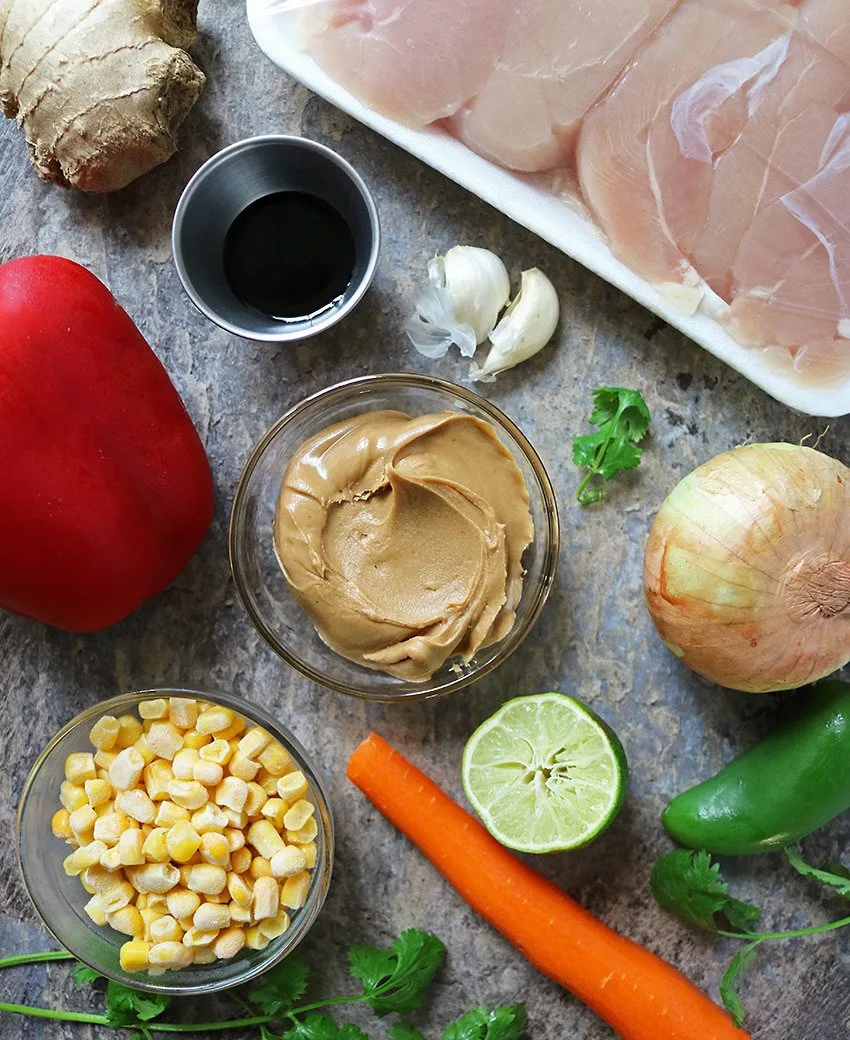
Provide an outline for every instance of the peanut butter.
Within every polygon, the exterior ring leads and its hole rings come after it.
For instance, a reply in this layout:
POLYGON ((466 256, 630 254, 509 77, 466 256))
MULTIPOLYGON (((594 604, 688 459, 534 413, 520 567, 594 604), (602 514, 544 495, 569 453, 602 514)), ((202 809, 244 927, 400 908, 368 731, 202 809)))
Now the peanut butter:
POLYGON ((447 411, 416 417, 397 411, 366 412, 324 429, 301 445, 286 470, 278 501, 274 531, 275 549, 285 577, 325 643, 348 659, 411 681, 426 681, 453 655, 470 660, 479 649, 503 638, 513 625, 522 587, 522 554, 534 538, 527 486, 517 463, 488 423, 463 413, 447 411))

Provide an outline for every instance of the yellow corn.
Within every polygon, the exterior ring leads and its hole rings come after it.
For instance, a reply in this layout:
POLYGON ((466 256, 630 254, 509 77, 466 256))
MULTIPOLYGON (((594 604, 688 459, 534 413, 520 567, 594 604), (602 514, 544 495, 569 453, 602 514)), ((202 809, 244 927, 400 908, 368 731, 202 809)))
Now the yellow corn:
POLYGON ((202 902, 201 897, 196 893, 182 887, 173 889, 166 895, 166 904, 169 913, 176 919, 191 918, 202 902))
POLYGON ((200 734, 218 734, 230 727, 235 720, 235 713, 226 707, 216 705, 203 710, 199 715, 195 727, 200 734))
POLYGON ((192 778, 207 787, 217 785, 222 781, 224 772, 222 766, 214 762, 205 760, 199 758, 193 763, 192 778))
POLYGON ((199 850, 201 857, 205 862, 228 869, 230 865, 230 852, 228 842, 224 835, 216 832, 209 832, 201 836, 199 850))
POLYGON ((191 948, 207 946, 210 946, 218 936, 218 930, 204 931, 193 926, 186 930, 182 940, 184 945, 191 948))
POLYGON ((121 864, 125 866, 135 866, 144 864, 146 860, 143 850, 145 837, 139 828, 129 828, 122 833, 119 839, 117 847, 121 864))
POLYGON ((117 790, 128 790, 134 788, 138 783, 145 766, 145 760, 139 750, 134 747, 128 747, 121 750, 109 767, 109 780, 117 790))
POLYGON ((232 901, 242 906, 250 906, 252 899, 252 889, 241 876, 232 872, 228 875, 227 882, 227 889, 232 901))
POLYGON ((172 769, 168 763, 161 760, 155 760, 145 767, 143 779, 149 798, 154 801, 161 801, 168 798, 168 784, 174 777, 172 769))
POLYGON ((277 784, 279 778, 274 776, 264 769, 260 769, 255 778, 255 782, 257 782, 270 797, 276 796, 277 792, 277 784))
POLYGON ((209 794, 202 784, 194 780, 181 780, 175 779, 169 783, 168 787, 170 799, 178 805, 191 811, 197 810, 209 800, 209 794))
POLYGON ((176 823, 166 832, 166 847, 172 860, 180 864, 187 863, 199 849, 201 842, 201 837, 188 821, 183 820, 176 823))
POLYGON ((113 887, 103 892, 98 892, 98 897, 101 907, 107 914, 116 912, 127 906, 131 901, 135 894, 133 886, 129 882, 121 881, 113 887))
POLYGON ((199 749, 199 754, 200 758, 206 761, 210 761, 222 766, 226 765, 231 756, 231 747, 227 741, 216 739, 199 749))
POLYGON ((113 873, 121 869, 123 865, 119 845, 116 844, 109 848, 101 855, 99 865, 109 872, 113 873))
POLYGON ((249 818, 259 815, 263 806, 268 799, 268 795, 260 784, 252 781, 247 783, 248 793, 244 807, 244 811, 249 818))
POLYGON ((108 769, 119 753, 119 750, 99 750, 94 756, 94 761, 99 770, 104 769, 108 769))
POLYGON ((209 946, 201 946, 190 949, 193 955, 192 964, 207 965, 214 963, 218 958, 214 951, 213 947, 209 946))
POLYGON ((172 770, 175 778, 182 780, 193 780, 193 768, 195 764, 199 759, 199 752, 195 749, 182 747, 174 756, 172 763, 172 770))
POLYGON ((188 698, 171 697, 168 702, 168 711, 169 719, 176 727, 186 730, 194 729, 199 712, 197 700, 188 698))
MULTIPOLYGON (((143 734, 136 742, 133 746, 141 755, 146 765, 150 764, 157 759, 157 753, 148 745, 146 734, 143 734)), ((150 726, 154 723, 147 722, 145 726, 150 726)))
POLYGON ((101 926, 106 926, 108 918, 107 914, 101 909, 96 896, 93 896, 84 906, 85 912, 96 925, 101 926))
POLYGON ((296 768, 292 758, 279 742, 272 741, 259 756, 259 763, 273 776, 278 777, 282 776, 296 768))
POLYGON ((245 722, 240 716, 236 715, 233 723, 225 729, 220 731, 215 734, 215 738, 226 740, 232 744, 232 752, 238 744, 237 738, 241 736, 245 729, 245 722))
POLYGON ((248 783, 234 776, 226 776, 215 790, 215 802, 220 806, 238 813, 243 812, 248 795, 248 783))
POLYGON ((248 830, 247 835, 248 842, 253 845, 260 856, 268 859, 287 844, 269 820, 263 819, 252 824, 248 830))
POLYGON ((70 815, 67 809, 63 808, 53 814, 51 822, 51 828, 54 836, 63 840, 67 840, 73 838, 73 832, 70 823, 70 815))
POLYGON ((244 756, 237 750, 232 756, 229 763, 229 770, 232 775, 241 779, 247 782, 253 781, 260 767, 258 763, 244 756))
POLYGON ((305 854, 305 865, 306 869, 312 869, 315 867, 317 859, 317 846, 314 840, 308 843, 300 846, 305 854))
POLYGON ((266 818, 272 821, 278 831, 282 830, 284 826, 284 819, 289 807, 286 802, 279 798, 268 798, 263 804, 261 810, 261 815, 266 818))
POLYGON ((255 880, 261 877, 271 877, 271 871, 270 860, 264 857, 258 856, 252 859, 248 872, 249 876, 255 880))
POLYGON ((149 931, 151 938, 154 943, 166 942, 181 942, 183 938, 183 930, 173 916, 166 914, 151 922, 149 927, 149 931))
POLYGON ((251 921, 251 914, 250 905, 242 905, 232 900, 228 905, 231 915, 231 921, 235 924, 249 924, 251 921))
POLYGON ((281 888, 276 880, 269 876, 262 876, 256 879, 253 889, 252 916, 256 922, 277 916, 280 906, 281 888))
POLYGON ((228 820, 229 827, 243 831, 248 825, 248 817, 244 810, 239 812, 230 808, 224 808, 223 811, 228 820))
POLYGON ((121 834, 132 826, 130 819, 124 814, 120 812, 115 812, 110 814, 99 816, 94 823, 93 832, 95 840, 101 840, 108 845, 116 845, 120 838, 121 834))
POLYGON ((281 887, 280 898, 283 905, 291 909, 300 909, 306 901, 310 885, 310 875, 306 870, 294 876, 287 878, 281 887))
POLYGON ((204 902, 199 907, 193 916, 194 927, 202 931, 217 931, 230 926, 230 912, 227 905, 204 902))
POLYGON ((96 779, 96 769, 93 756, 90 752, 76 752, 68 755, 65 761, 64 770, 65 780, 82 786, 87 779, 96 779))
POLYGON ((169 800, 166 800, 159 803, 159 807, 155 819, 155 824, 160 827, 168 828, 172 826, 180 820, 188 820, 190 816, 189 810, 169 800))
POLYGON ((244 948, 246 939, 244 929, 235 926, 231 926, 220 932, 213 944, 213 951, 218 959, 229 959, 235 956, 244 948))
POLYGON ((149 720, 156 720, 164 718, 168 713, 168 705, 165 699, 160 698, 151 700, 140 702, 138 706, 138 712, 142 719, 149 720))
POLYGON ((106 803, 110 800, 112 793, 112 786, 108 779, 107 780, 95 778, 96 779, 87 779, 84 784, 84 788, 89 805, 94 808, 106 803))
POLYGON ((276 782, 276 787, 278 795, 283 799, 292 804, 305 797, 308 791, 308 784, 302 772, 296 770, 279 778, 276 782))
POLYGON ((300 845, 305 845, 314 841, 318 834, 318 827, 315 816, 311 816, 299 830, 286 830, 286 839, 288 843, 300 845))
POLYGON ((222 833, 228 825, 228 820, 224 812, 214 802, 208 801, 199 809, 194 812, 191 817, 192 825, 199 834, 204 834, 210 832, 222 833))
POLYGON ((166 942, 155 943, 151 946, 148 956, 149 962, 152 967, 160 967, 173 970, 185 967, 192 963, 192 951, 181 942, 173 941, 164 941, 166 942))
POLYGON ((241 847, 231 853, 231 868, 234 873, 238 874, 242 874, 249 869, 251 863, 252 857, 250 850, 245 847, 241 847))
POLYGON ((128 875, 132 884, 138 891, 151 893, 164 894, 177 885, 180 880, 180 871, 170 863, 150 863, 143 866, 128 870, 128 875))
POLYGON ((238 748, 241 755, 248 759, 256 759, 268 745, 272 739, 269 733, 265 730, 259 727, 251 727, 244 735, 239 742, 238 748))
POLYGON ((75 837, 80 844, 85 844, 89 839, 98 816, 88 803, 85 804, 69 814, 69 824, 73 832, 75 837))
POLYGON ((288 914, 281 909, 274 918, 260 921, 258 925, 261 934, 270 940, 276 939, 288 930, 291 922, 288 914))
POLYGON ((246 836, 243 829, 228 827, 223 832, 228 841, 231 853, 244 847, 246 843, 246 836))
POLYGON ((246 948, 257 951, 265 949, 269 944, 270 940, 260 932, 258 926, 248 928, 245 932, 246 948))
POLYGON ((198 750, 202 747, 210 743, 212 739, 211 735, 198 733, 196 729, 190 729, 184 735, 184 747, 191 748, 198 750))
POLYGON ((145 839, 143 847, 143 852, 146 860, 151 862, 160 863, 166 862, 168 858, 168 854, 166 841, 167 829, 164 827, 156 827, 145 839))
POLYGON ((128 935, 138 940, 143 939, 145 931, 144 924, 140 912, 135 906, 128 905, 121 909, 109 914, 107 918, 109 926, 123 934, 128 935))
POLYGON ((151 949, 151 943, 138 940, 131 940, 123 944, 120 949, 119 956, 120 964, 123 970, 130 973, 146 970, 149 966, 149 956, 151 949))
POLYGON ((114 716, 103 715, 94 725, 90 731, 89 736, 90 743, 99 751, 109 751, 114 747, 119 733, 119 722, 114 716))
POLYGON ((301 799, 291 806, 283 818, 283 825, 289 831, 298 831, 302 830, 314 813, 315 809, 314 805, 305 799, 301 799))
POLYGON ((88 804, 84 787, 67 781, 63 781, 60 786, 60 804, 70 813, 83 806, 88 804))
POLYGON ((115 806, 117 810, 140 823, 153 823, 157 813, 157 807, 144 790, 138 788, 127 791, 120 791, 115 797, 115 806))
POLYGON ((142 724, 136 717, 129 715, 124 715, 117 718, 118 728, 115 746, 119 751, 131 747, 142 736, 143 730, 142 724))
POLYGON ((187 875, 184 883, 186 887, 195 892, 207 895, 216 895, 221 893, 226 886, 227 874, 223 868, 207 864, 191 865, 187 870, 187 875))
POLYGON ((290 878, 306 869, 306 857, 302 849, 297 846, 288 846, 274 854, 270 862, 272 876, 279 878, 290 878))
POLYGON ((171 761, 183 745, 184 739, 180 730, 169 721, 157 721, 152 724, 146 735, 146 745, 159 757, 171 761))

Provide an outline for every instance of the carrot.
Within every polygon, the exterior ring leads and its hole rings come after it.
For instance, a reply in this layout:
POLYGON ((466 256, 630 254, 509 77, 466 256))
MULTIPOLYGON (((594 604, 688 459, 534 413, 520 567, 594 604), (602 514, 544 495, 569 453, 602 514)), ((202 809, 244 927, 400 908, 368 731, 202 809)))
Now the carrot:
POLYGON ((748 1040, 748 1034, 735 1027, 730 1017, 671 965, 608 927, 500 844, 476 820, 382 738, 373 733, 351 754, 347 772, 351 781, 419 848, 462 897, 541 971, 588 1005, 618 1033, 622 1040, 748 1040))

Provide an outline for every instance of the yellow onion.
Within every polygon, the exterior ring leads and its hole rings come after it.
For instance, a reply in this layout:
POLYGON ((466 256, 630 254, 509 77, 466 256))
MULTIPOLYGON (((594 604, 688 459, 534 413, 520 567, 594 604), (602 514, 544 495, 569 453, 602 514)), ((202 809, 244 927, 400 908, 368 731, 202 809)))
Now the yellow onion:
POLYGON ((644 561, 645 596, 657 630, 670 649, 692 669, 720 685, 747 692, 767 692, 793 688, 818 680, 849 662, 850 653, 850 469, 816 450, 787 443, 745 445, 711 459, 682 480, 665 500, 649 534, 644 561))

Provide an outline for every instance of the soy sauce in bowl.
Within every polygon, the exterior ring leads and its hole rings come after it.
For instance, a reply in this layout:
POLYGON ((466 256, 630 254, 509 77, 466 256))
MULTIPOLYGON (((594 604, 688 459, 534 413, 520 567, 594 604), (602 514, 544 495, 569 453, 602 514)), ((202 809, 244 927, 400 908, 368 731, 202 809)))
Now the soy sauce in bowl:
POLYGON ((223 258, 225 273, 232 290, 241 302, 278 321, 299 321, 317 316, 327 309, 338 306, 353 276, 356 258, 355 242, 349 225, 337 210, 323 199, 306 192, 292 190, 278 192, 256 199, 235 218, 225 238, 223 258))

